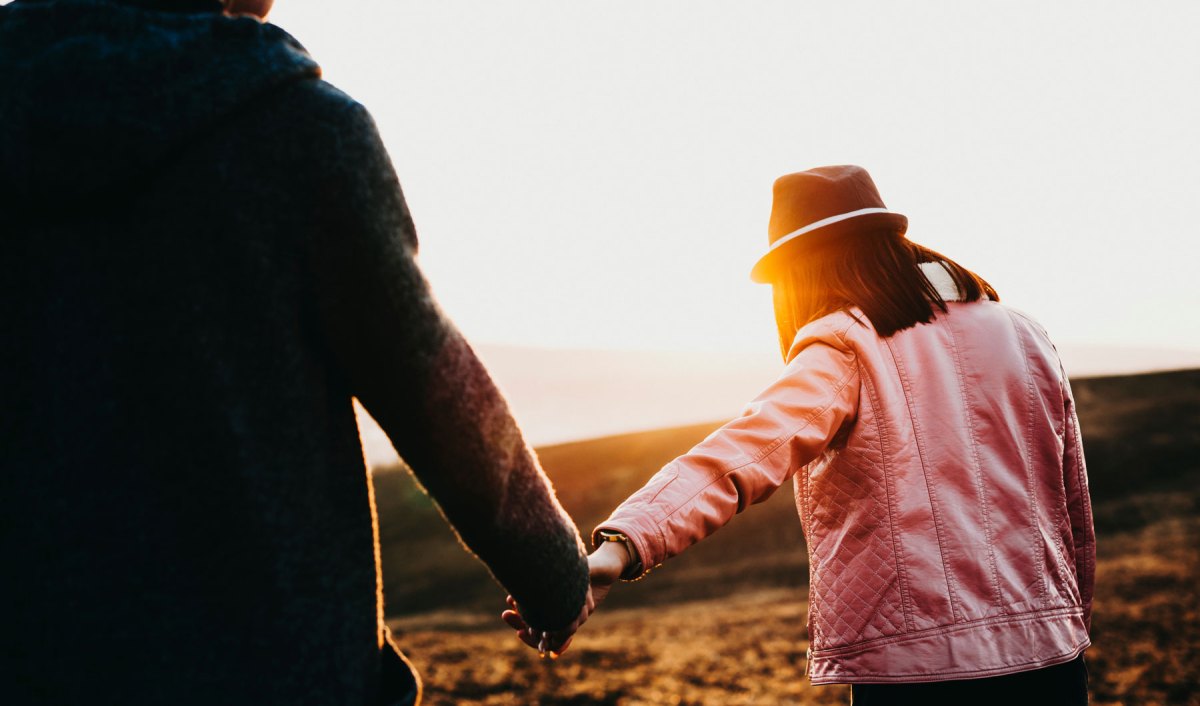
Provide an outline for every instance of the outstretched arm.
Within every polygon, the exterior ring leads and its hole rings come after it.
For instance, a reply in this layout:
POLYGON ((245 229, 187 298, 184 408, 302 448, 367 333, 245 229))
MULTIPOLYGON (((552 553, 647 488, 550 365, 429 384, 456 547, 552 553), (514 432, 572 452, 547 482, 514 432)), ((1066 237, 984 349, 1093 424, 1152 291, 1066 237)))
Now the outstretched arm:
MULTIPOLYGON (((813 460, 828 447, 843 426, 857 417, 858 370, 854 352, 842 334, 854 319, 834 315, 801 330, 792 349, 790 361, 778 380, 749 404, 745 414, 720 428, 686 454, 672 461, 615 510, 592 534, 596 549, 589 558, 591 593, 583 620, 596 609, 619 578, 635 578, 718 530, 746 506, 765 500, 798 468, 813 460), (600 533, 606 530, 626 536, 628 542, 600 541, 600 533)), ((502 617, 530 647, 546 644, 555 652, 565 649, 582 620, 567 629, 550 634, 543 644, 539 631, 530 629, 522 618, 524 611, 511 604, 502 617)))
POLYGON ((645 572, 721 528, 747 506, 765 500, 799 468, 822 453, 845 424, 857 415, 859 373, 854 352, 843 336, 850 317, 830 316, 802 328, 793 347, 792 358, 779 378, 750 404, 742 416, 724 425, 687 453, 670 462, 596 528, 593 543, 602 530, 618 531, 629 538, 645 572))
POLYGON ((380 424, 399 453, 466 544, 521 603, 531 625, 555 630, 571 623, 579 613, 587 590, 586 556, 574 524, 558 503, 552 488, 493 381, 465 339, 440 310, 415 261, 416 236, 400 187, 369 114, 355 103, 338 122, 338 141, 327 164, 334 165, 319 190, 323 223, 311 257, 323 335, 352 392, 380 424))

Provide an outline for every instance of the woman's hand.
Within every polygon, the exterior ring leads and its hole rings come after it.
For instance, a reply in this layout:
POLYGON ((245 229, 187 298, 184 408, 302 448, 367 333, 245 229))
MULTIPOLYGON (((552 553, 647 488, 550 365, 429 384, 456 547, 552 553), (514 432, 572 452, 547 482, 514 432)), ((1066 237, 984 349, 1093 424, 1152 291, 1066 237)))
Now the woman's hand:
POLYGON ((603 542, 600 547, 588 557, 591 590, 596 608, 606 598, 608 593, 627 569, 633 560, 624 542, 603 542))
POLYGON ((516 631, 519 638, 532 648, 537 649, 542 656, 555 659, 569 647, 575 633, 606 598, 610 590, 632 561, 628 551, 622 542, 605 542, 588 557, 590 584, 585 604, 576 620, 561 630, 550 632, 537 631, 527 625, 519 613, 519 607, 511 595, 507 597, 508 609, 501 614, 502 620, 516 631))

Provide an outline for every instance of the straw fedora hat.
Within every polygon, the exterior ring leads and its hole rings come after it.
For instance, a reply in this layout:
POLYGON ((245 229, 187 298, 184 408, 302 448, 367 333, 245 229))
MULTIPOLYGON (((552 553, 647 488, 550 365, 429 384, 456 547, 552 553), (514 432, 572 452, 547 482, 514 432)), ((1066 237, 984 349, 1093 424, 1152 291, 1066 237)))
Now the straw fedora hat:
POLYGON ((783 176, 774 182, 772 209, 768 229, 769 251, 756 263, 750 277, 758 283, 769 283, 777 277, 783 265, 808 245, 848 232, 858 232, 865 229, 890 230, 903 235, 907 228, 907 217, 887 210, 870 175, 862 167, 850 165, 820 167, 783 176))

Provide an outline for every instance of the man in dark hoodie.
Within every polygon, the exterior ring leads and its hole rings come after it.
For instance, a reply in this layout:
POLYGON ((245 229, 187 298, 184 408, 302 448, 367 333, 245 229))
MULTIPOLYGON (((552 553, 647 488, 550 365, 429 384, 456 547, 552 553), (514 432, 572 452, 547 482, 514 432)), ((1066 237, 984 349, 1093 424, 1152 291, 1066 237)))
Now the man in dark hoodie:
POLYGON ((18 0, 0 8, 0 238, 4 335, 0 352, 0 553, 4 560, 3 703, 322 704, 412 703, 419 689, 388 641, 384 627, 373 504, 351 401, 361 399, 463 539, 518 601, 529 624, 544 631, 565 628, 577 618, 588 591, 584 548, 490 378, 460 334, 439 310, 415 262, 416 237, 396 176, 367 110, 321 80, 317 65, 287 33, 238 11, 264 14, 270 2, 221 3, 198 0, 18 0))

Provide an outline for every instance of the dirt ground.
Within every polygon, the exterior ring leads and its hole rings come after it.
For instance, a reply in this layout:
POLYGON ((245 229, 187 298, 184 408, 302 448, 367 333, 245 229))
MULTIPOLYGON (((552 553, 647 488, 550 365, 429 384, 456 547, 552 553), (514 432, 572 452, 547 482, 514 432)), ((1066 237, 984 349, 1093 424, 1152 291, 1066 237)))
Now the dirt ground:
MULTIPOLYGON (((518 704, 567 705, 849 704, 848 686, 812 687, 804 676, 806 590, 799 588, 750 591, 716 600, 597 612, 567 653, 555 662, 544 661, 486 616, 466 616, 461 613, 430 614, 393 621, 393 630, 423 673, 426 704, 518 704)), ((1160 517, 1143 526, 1101 538, 1092 646, 1087 652, 1094 705, 1200 704, 1200 615, 1196 592, 1200 581, 1200 519, 1193 514, 1190 499, 1167 497, 1127 501, 1109 512, 1157 512, 1160 517)))
MULTIPOLYGON (((642 581, 618 588, 558 662, 541 661, 498 621, 504 595, 479 562, 466 553, 407 473, 377 474, 387 605, 399 642, 422 671, 428 704, 650 705, 849 704, 849 687, 811 687, 804 676, 807 563, 791 493, 783 490, 642 581)), ((1091 647, 1087 651, 1093 705, 1200 705, 1200 413, 1200 370, 1073 381, 1083 429, 1098 539, 1098 567, 1091 647)), ((538 450, 564 505, 586 532, 658 468, 708 434, 716 425, 702 425, 585 441, 538 450)))

